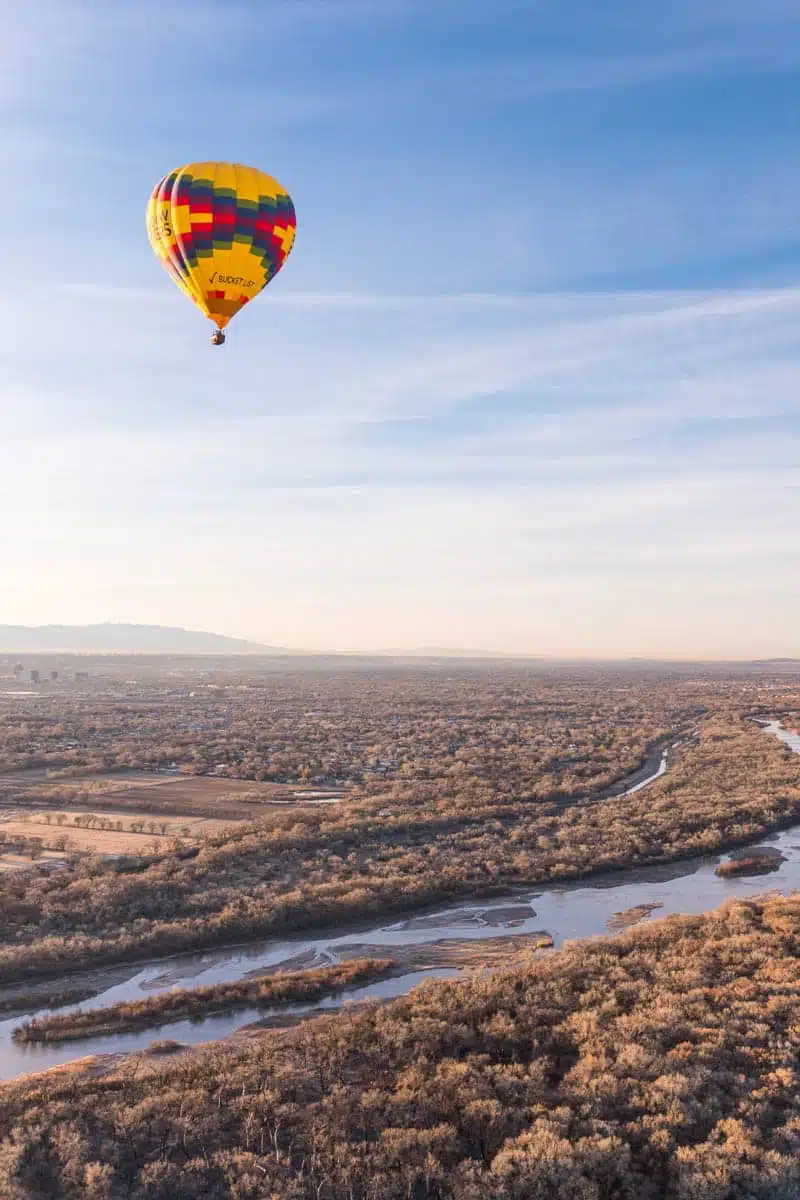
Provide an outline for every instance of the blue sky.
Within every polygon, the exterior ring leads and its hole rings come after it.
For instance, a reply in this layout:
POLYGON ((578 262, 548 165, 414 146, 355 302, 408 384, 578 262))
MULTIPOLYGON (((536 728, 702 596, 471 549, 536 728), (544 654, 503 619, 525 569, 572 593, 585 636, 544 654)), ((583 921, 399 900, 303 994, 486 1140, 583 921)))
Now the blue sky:
POLYGON ((705 656, 798 655, 800 268, 800 10, 795 0, 607 0, 159 0, 34 0, 3 10, 0 64, 3 289, 0 293, 0 622, 133 620, 208 628, 283 645, 338 649, 443 645, 530 653, 705 656), (246 162, 273 173, 291 190, 299 216, 296 246, 281 276, 232 325, 225 349, 210 349, 206 324, 155 262, 143 231, 145 202, 154 182, 175 165, 206 157, 246 162))

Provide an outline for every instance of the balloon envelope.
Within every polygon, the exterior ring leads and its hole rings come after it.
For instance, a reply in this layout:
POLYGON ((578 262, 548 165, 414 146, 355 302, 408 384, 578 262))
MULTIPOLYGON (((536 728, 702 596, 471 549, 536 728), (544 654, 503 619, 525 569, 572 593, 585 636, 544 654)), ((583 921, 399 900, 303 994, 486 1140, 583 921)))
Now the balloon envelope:
POLYGON ((296 220, 294 206, 289 194, 274 178, 254 168, 238 164, 219 162, 201 162, 184 165, 163 178, 152 192, 147 209, 147 228, 151 246, 164 267, 185 294, 222 330, 232 317, 273 279, 289 255, 295 238, 296 220))

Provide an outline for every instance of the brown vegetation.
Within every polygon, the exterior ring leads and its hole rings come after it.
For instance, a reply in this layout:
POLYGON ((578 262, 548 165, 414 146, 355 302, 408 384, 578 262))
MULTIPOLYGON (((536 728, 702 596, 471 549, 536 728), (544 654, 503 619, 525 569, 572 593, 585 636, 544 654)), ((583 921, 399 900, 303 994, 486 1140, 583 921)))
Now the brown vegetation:
POLYGON ((319 1019, 283 1033, 270 1033, 152 1064, 145 1074, 125 1065, 106 1078, 56 1074, 0 1088, 0 1194, 12 1200, 196 1200, 608 1200, 790 1200, 800 1192, 800 1100, 796 1064, 800 1041, 800 898, 732 903, 704 917, 672 917, 609 939, 577 944, 531 965, 462 981, 429 984, 390 1004, 319 1019))
POLYGON ((14 1040, 22 1043, 71 1041, 89 1037, 158 1027, 169 1022, 200 1019, 216 1013, 310 1001, 383 978, 391 973, 395 963, 389 958, 361 958, 326 967, 281 973, 264 977, 192 989, 177 989, 140 1000, 89 1010, 49 1016, 25 1022, 13 1031, 14 1040))
POLYGON ((629 928, 647 918, 654 911, 664 905, 660 901, 638 904, 628 909, 613 914, 611 918, 606 922, 606 927, 613 932, 618 932, 629 928))
MULTIPOLYGON (((437 782, 451 789, 473 781, 506 795, 522 792, 545 796, 600 789, 640 765, 648 743, 681 723, 699 707, 691 688, 683 695, 670 679, 616 670, 522 669, 499 663, 488 669, 456 666, 433 672, 423 669, 261 673, 245 664, 210 681, 188 672, 185 681, 164 675, 115 683, 113 694, 64 691, 41 697, 23 709, 11 698, 0 698, 0 761, 6 771, 25 769, 27 788, 47 783, 41 771, 59 772, 59 785, 87 786, 80 776, 112 771, 169 768, 196 775, 271 783, 368 785, 370 792, 389 791, 392 785, 437 782)), ((166 803, 177 798, 170 781, 164 790, 166 803)))
POLYGON ((228 836, 208 839, 200 846, 107 864, 92 860, 48 876, 0 878, 0 906, 5 917, 0 935, 0 982, 242 940, 404 911, 484 889, 575 878, 601 871, 707 853, 755 840, 769 831, 800 820, 800 756, 731 712, 703 721, 699 743, 683 747, 668 774, 634 795, 568 806, 527 795, 511 797, 465 783, 451 792, 421 785, 394 791, 390 807, 384 797, 324 808, 277 812, 257 825, 241 825, 228 836))
POLYGON ((41 849, 66 854, 89 851, 100 854, 134 853, 151 849, 154 843, 158 848, 163 839, 180 839, 190 842, 211 834, 219 834, 229 827, 228 821, 164 816, 154 811, 141 811, 135 815, 122 815, 118 810, 103 814, 49 809, 44 811, 23 811, 9 815, 0 824, 0 855, 7 848, 16 847, 29 848, 35 842, 41 849))
POLYGON ((225 820, 250 820, 263 808, 273 804, 297 799, 298 785, 258 783, 250 781, 181 774, 170 776, 126 772, 91 778, 68 778, 60 782, 35 783, 24 789, 18 798, 21 804, 38 807, 49 804, 72 808, 89 806, 99 811, 113 810, 119 814, 131 814, 145 819, 167 817, 182 818, 195 817, 225 820))
POLYGON ((147 1051, 148 1055, 153 1056, 160 1056, 173 1055, 182 1052, 185 1048, 183 1044, 177 1041, 170 1039, 157 1039, 150 1044, 147 1051))
POLYGON ((733 859, 726 863, 720 864, 715 870, 716 875, 722 877, 734 877, 744 875, 751 875, 766 874, 779 869, 783 860, 782 856, 754 854, 733 859))

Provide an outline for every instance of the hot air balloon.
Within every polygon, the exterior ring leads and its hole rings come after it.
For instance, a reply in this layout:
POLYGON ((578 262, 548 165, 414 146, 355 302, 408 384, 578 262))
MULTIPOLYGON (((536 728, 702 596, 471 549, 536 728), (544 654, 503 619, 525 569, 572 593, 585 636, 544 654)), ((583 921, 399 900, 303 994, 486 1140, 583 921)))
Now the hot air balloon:
POLYGON ((214 345, 224 344, 226 324, 275 277, 287 258, 294 242, 296 224, 294 205, 286 190, 272 177, 252 167, 223 162, 197 162, 170 171, 155 187, 147 206, 147 230, 154 253, 176 283, 217 327, 211 339, 214 345))

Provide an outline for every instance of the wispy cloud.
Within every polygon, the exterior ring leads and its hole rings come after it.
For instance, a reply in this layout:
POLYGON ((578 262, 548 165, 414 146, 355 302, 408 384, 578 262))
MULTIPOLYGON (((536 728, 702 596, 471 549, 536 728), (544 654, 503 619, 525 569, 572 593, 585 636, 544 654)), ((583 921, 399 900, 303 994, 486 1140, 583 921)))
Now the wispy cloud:
MULTIPOLYGON (((305 379, 316 391, 273 415, 226 408, 161 411, 161 425, 70 434, 65 428, 44 438, 35 426, 13 438, 15 467, 5 473, 6 502, 24 497, 22 525, 30 534, 49 511, 52 489, 60 495, 58 523, 83 525, 89 517, 110 529, 146 524, 168 539, 167 516, 177 539, 198 526, 228 545, 231 517, 249 538, 263 539, 262 514, 278 507, 287 545, 301 541, 316 554, 341 520, 336 554, 354 572, 361 538, 345 534, 356 510, 360 529, 391 519, 395 531, 424 519, 452 531, 451 518, 469 513, 466 539, 473 545, 481 530, 500 556, 508 553, 508 539, 521 536, 547 560, 542 542, 570 533, 580 547, 597 528, 607 530, 609 548, 629 536, 632 522, 652 548, 650 527, 678 514, 702 528, 702 514, 714 510, 719 521, 744 483, 750 512, 757 512, 760 493, 784 497, 796 482, 791 465, 779 472, 798 431, 770 426, 770 419, 798 420, 794 385, 798 292, 762 295, 655 296, 627 299, 628 311, 619 312, 620 299, 592 296, 557 302, 552 315, 541 298, 502 312, 520 328, 464 332, 471 353, 431 336, 426 305, 419 310, 427 351, 402 374, 400 347, 379 373, 350 358, 332 396, 323 369, 305 379), (741 437, 737 422, 756 423, 741 437)), ((246 379, 248 366, 229 377, 235 389, 246 379)), ((391 307, 380 319, 394 321, 391 307)))
POLYGON ((800 444, 800 293, 791 267, 799 178, 788 102, 798 58, 795 9, 776 0, 682 1, 656 9, 626 0, 534 4, 503 0, 502 19, 477 0, 323 0, 251 2, 35 0, 8 13, 0 98, 8 172, 33 184, 0 197, 7 288, 0 295, 0 383, 2 620, 138 619, 204 625, 289 644, 363 647, 438 642, 537 652, 800 653, 795 617, 800 444), (202 321, 154 262, 142 227, 145 196, 159 172, 183 160, 221 153, 286 173, 298 202, 300 234, 288 268, 236 322, 224 350, 211 350, 202 321))

